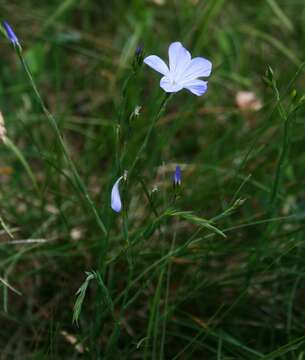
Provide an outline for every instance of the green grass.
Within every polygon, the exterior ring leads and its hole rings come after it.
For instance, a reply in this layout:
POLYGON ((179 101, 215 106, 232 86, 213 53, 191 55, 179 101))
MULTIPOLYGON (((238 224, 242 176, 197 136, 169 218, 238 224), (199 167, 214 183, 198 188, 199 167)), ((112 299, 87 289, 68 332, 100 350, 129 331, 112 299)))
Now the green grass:
POLYGON ((155 1, 27 1, 20 2, 0 1, 1 19, 10 21, 23 47, 21 58, 1 32, 0 106, 7 128, 7 139, 0 145, 0 227, 0 359, 122 359, 305 360, 305 259, 304 225, 305 211, 305 144, 304 78, 305 18, 304 1, 291 0, 241 1, 207 0, 166 0, 162 6, 155 1), (144 65, 134 74, 132 66, 136 47, 143 42, 146 53, 166 58, 168 45, 175 40, 182 41, 195 57, 201 55, 214 62, 208 92, 201 98, 184 91, 165 99, 156 73, 144 65), (109 207, 112 183, 128 169, 128 180, 120 185, 125 209, 118 215, 109 207), (259 111, 244 111, 236 104, 236 94, 244 90, 253 92, 263 105, 259 111), (173 189, 172 176, 176 164, 181 164, 183 179, 181 189, 173 189), (132 114, 137 106, 141 106, 140 116, 132 114))

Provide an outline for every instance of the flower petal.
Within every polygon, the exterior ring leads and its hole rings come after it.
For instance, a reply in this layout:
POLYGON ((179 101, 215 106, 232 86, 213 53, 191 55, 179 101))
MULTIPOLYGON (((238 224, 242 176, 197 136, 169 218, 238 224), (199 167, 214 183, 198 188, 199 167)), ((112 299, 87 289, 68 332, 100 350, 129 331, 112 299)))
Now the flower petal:
POLYGON ((180 91, 183 87, 182 85, 175 83, 172 82, 168 77, 164 76, 160 81, 160 87, 167 92, 170 93, 176 92, 180 91))
POLYGON ((164 61, 159 57, 155 55, 150 55, 152 56, 149 56, 144 59, 144 63, 146 64, 153 69, 160 73, 164 75, 168 75, 169 73, 169 71, 168 67, 164 61))
POLYGON ((207 82, 202 80, 196 79, 197 80, 193 80, 184 83, 183 87, 191 92, 196 95, 199 96, 203 95, 207 90, 207 82))
POLYGON ((212 63, 208 60, 204 58, 200 57, 197 57, 192 59, 190 64, 184 73, 184 75, 182 81, 188 81, 199 78, 200 77, 208 77, 211 73, 212 67, 212 63))
POLYGON ((120 196, 119 188, 119 184, 120 182, 123 178, 123 176, 120 176, 114 184, 111 193, 111 208, 116 212, 120 212, 122 208, 122 204, 120 196))
POLYGON ((180 78, 191 63, 191 56, 188 50, 186 50, 180 42, 173 42, 169 47, 168 54, 169 52, 169 67, 172 78, 172 79, 177 81, 178 82, 180 78))

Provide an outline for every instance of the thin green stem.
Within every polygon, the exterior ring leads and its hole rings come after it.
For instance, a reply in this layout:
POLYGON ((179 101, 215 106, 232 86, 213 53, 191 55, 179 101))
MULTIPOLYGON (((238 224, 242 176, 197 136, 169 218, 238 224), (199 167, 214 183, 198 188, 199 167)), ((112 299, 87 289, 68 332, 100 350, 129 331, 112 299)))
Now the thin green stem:
POLYGON ((295 112, 295 109, 290 110, 290 108, 286 111, 282 103, 280 93, 278 89, 276 80, 273 76, 273 72, 270 67, 269 72, 271 79, 271 85, 277 104, 277 108, 280 116, 283 122, 283 136, 280 154, 277 166, 269 203, 271 212, 274 207, 276 201, 280 186, 280 182, 285 164, 288 152, 289 144, 289 133, 290 123, 292 116, 295 112))
POLYGON ((52 114, 48 110, 43 100, 37 87, 31 72, 20 50, 16 49, 17 53, 28 78, 30 82, 31 86, 42 109, 45 115, 54 131, 56 135, 65 158, 70 167, 75 179, 77 185, 80 191, 83 195, 92 211, 98 224, 104 235, 107 235, 107 231, 105 225, 100 217, 92 199, 74 164, 70 156, 58 126, 56 120, 52 114))
MULTIPOLYGON (((162 327, 161 343, 160 348, 160 359, 164 359, 164 354, 166 335, 166 330, 168 315, 168 309, 169 297, 170 287, 172 268, 172 259, 168 259, 168 266, 166 280, 166 286, 164 304, 164 316, 162 327)), ((175 219, 174 224, 174 229, 173 238, 171 243, 170 252, 172 253, 174 250, 176 242, 177 235, 178 219, 175 219)))
POLYGON ((273 208, 279 191, 280 183, 288 152, 289 146, 289 132, 291 116, 293 114, 289 114, 285 120, 283 126, 283 137, 280 155, 279 158, 276 170, 275 177, 271 193, 270 200, 270 207, 273 208))
POLYGON ((143 152, 147 146, 147 145, 152 134, 154 128, 157 122, 165 111, 167 104, 171 98, 172 98, 173 94, 164 93, 159 109, 155 116, 154 116, 143 142, 137 153, 129 171, 130 176, 132 174, 143 152))

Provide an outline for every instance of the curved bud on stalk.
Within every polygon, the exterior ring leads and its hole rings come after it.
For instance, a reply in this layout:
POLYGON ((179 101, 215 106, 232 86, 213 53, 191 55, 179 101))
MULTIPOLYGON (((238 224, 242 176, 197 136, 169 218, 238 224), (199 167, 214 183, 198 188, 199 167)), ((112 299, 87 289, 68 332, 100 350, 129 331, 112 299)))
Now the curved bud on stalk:
POLYGON ((4 119, 2 114, 0 110, 0 140, 4 142, 5 142, 6 136, 6 129, 4 119))
POLYGON ((123 178, 123 176, 122 176, 117 179, 112 188, 111 195, 111 207, 114 211, 118 213, 120 212, 122 208, 122 204, 119 189, 119 184, 120 182, 123 178))
POLYGON ((7 21, 3 21, 3 23, 2 23, 5 30, 8 38, 12 44, 13 46, 21 48, 21 46, 17 37, 15 33, 12 28, 7 21))

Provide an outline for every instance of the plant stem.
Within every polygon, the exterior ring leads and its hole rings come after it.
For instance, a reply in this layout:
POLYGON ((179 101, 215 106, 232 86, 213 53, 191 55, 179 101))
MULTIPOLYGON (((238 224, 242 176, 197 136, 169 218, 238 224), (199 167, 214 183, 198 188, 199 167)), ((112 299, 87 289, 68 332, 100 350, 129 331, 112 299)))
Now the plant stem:
POLYGON ((159 109, 155 116, 154 116, 143 142, 137 153, 129 171, 130 176, 132 174, 140 158, 147 145, 153 131, 155 125, 162 115, 166 108, 167 104, 171 98, 172 98, 173 94, 164 93, 159 109))
POLYGON ((289 144, 289 132, 291 116, 293 114, 289 114, 285 120, 283 126, 283 138, 280 156, 279 155, 279 159, 276 170, 275 177, 274 181, 270 198, 270 207, 273 208, 275 204, 280 185, 280 182, 282 174, 285 164, 288 152, 289 144))
POLYGON ((37 99, 45 115, 54 131, 56 135, 65 158, 70 167, 75 179, 77 185, 80 191, 83 195, 92 211, 99 226, 105 236, 107 235, 107 231, 105 225, 100 217, 92 199, 73 162, 66 147, 55 118, 49 111, 46 106, 35 83, 34 79, 30 70, 20 50, 16 49, 17 53, 28 78, 33 89, 37 99))

